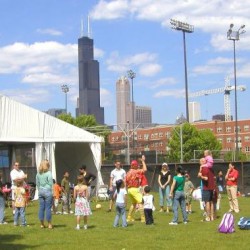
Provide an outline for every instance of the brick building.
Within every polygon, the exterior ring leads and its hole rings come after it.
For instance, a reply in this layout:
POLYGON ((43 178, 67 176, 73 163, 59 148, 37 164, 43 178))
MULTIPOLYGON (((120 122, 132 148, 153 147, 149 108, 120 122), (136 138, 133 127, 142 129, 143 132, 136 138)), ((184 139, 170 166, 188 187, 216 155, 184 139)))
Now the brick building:
MULTIPOLYGON (((167 150, 168 146, 168 140, 170 137, 172 128, 177 125, 162 125, 148 128, 138 128, 134 135, 135 154, 144 151, 155 151, 161 154, 165 154, 167 150)), ((198 130, 210 129, 221 143, 223 151, 235 151, 235 121, 214 121, 203 121, 192 123, 198 130)), ((238 120, 238 148, 244 153, 250 155, 250 120, 238 120)), ((112 147, 113 151, 117 154, 123 154, 127 148, 128 143, 126 134, 121 131, 113 131, 109 137, 109 142, 112 147)), ((130 136, 130 147, 131 145, 132 139, 130 136)))

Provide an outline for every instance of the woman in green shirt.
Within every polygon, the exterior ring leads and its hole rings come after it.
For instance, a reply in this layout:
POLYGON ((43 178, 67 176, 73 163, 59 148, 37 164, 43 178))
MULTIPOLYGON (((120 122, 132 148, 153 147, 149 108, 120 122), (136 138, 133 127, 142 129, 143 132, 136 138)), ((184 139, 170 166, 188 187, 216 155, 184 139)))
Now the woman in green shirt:
POLYGON ((186 224, 187 222, 187 215, 185 205, 185 195, 184 191, 185 179, 184 172, 181 166, 178 166, 176 170, 176 174, 173 178, 173 182, 171 186, 170 195, 170 197, 173 197, 173 207, 174 217, 172 221, 172 222, 169 223, 169 225, 178 225, 178 205, 180 205, 182 212, 183 219, 183 223, 186 224))
POLYGON ((36 184, 38 189, 39 203, 39 219, 41 223, 41 228, 45 228, 44 222, 45 212, 46 214, 46 219, 48 223, 48 228, 51 229, 53 228, 51 223, 52 215, 51 217, 51 212, 53 197, 52 186, 53 188, 53 180, 52 176, 51 171, 49 171, 50 164, 47 160, 43 160, 40 165, 36 177, 36 184))

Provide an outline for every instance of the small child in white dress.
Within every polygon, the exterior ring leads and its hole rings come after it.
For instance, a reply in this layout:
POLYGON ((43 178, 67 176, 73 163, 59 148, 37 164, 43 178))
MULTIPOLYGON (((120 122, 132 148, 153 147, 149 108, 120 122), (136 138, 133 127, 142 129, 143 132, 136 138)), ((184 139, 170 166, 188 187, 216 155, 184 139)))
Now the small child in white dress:
POLYGON ((92 214, 89 203, 88 198, 89 196, 87 184, 86 186, 84 182, 84 177, 81 175, 77 177, 78 183, 74 188, 74 192, 75 208, 75 214, 77 219, 77 223, 76 230, 79 230, 80 228, 80 222, 81 216, 83 216, 84 224, 84 228, 86 231, 87 227, 87 222, 88 216, 92 214))

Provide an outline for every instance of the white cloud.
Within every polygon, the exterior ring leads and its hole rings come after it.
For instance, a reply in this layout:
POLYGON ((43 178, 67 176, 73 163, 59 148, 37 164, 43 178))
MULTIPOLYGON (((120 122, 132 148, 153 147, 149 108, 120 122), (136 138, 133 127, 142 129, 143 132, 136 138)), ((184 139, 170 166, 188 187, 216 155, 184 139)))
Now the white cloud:
POLYGON ((165 77, 167 78, 163 78, 158 80, 154 82, 153 83, 150 88, 153 89, 155 89, 159 87, 166 86, 175 85, 177 83, 175 78, 171 77, 165 77))
POLYGON ((113 101, 114 99, 113 95, 112 94, 109 90, 101 88, 100 89, 100 98, 101 106, 104 107, 108 107, 114 105, 113 101))
POLYGON ((136 55, 129 55, 124 57, 120 56, 119 52, 116 51, 111 53, 110 57, 106 60, 107 68, 108 70, 116 72, 121 74, 125 72, 131 68, 138 67, 139 69, 139 74, 147 76, 151 76, 157 73, 161 70, 161 66, 157 63, 157 55, 153 53, 147 53, 149 52, 134 54, 136 55))
POLYGON ((37 29, 37 32, 41 34, 49 35, 54 36, 61 36, 63 33, 60 31, 53 29, 50 28, 46 29, 37 29))
POLYGON ((185 95, 185 90, 183 89, 168 89, 170 90, 166 90, 160 91, 156 93, 155 93, 153 97, 158 98, 166 97, 166 96, 178 98, 183 98, 185 95))

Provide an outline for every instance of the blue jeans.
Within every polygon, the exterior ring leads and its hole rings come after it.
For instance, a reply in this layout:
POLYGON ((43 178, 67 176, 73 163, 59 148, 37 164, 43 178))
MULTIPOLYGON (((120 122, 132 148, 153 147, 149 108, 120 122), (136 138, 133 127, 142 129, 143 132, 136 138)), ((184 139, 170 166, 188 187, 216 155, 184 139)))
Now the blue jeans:
POLYGON ((46 212, 46 220, 49 222, 51 222, 51 213, 52 203, 53 199, 52 190, 44 189, 40 189, 39 192, 39 219, 40 221, 44 221, 45 214, 46 212))
POLYGON ((4 221, 4 214, 5 204, 5 200, 3 196, 0 196, 0 223, 3 223, 4 221))
POLYGON ((160 186, 159 189, 159 196, 160 200, 159 202, 161 207, 165 206, 164 205, 165 200, 166 202, 167 207, 171 207, 172 205, 172 201, 169 196, 170 190, 170 188, 168 184, 163 190, 160 186))
POLYGON ((119 224, 119 220, 121 216, 122 219, 122 227, 126 227, 127 226, 126 215, 126 208, 124 203, 116 203, 116 216, 114 222, 114 227, 117 227, 119 224))
POLYGON ((21 219, 21 225, 25 226, 27 223, 26 224, 25 211, 25 207, 15 207, 14 221, 14 225, 18 225, 19 216, 21 219))
POLYGON ((182 211, 183 221, 186 222, 187 220, 187 216, 185 204, 185 196, 184 191, 175 191, 174 194, 173 203, 173 207, 174 217, 173 222, 178 222, 178 206, 180 205, 182 211))

